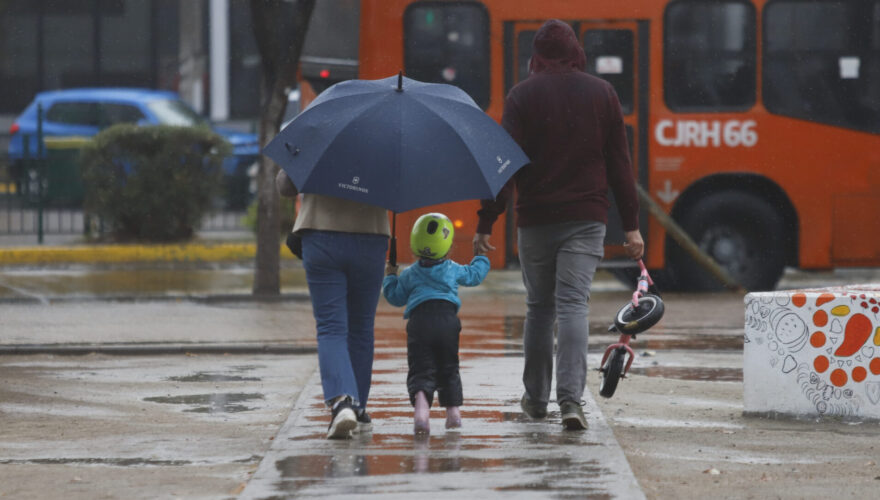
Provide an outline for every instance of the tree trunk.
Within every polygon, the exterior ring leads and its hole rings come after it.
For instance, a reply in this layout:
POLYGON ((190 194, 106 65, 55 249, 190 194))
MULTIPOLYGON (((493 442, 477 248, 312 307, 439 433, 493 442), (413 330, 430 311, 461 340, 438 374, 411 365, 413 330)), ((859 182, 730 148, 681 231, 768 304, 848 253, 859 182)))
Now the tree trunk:
MULTIPOLYGON (((315 0, 296 0, 292 18, 284 19, 290 13, 283 7, 291 4, 280 0, 251 0, 251 10, 254 33, 261 59, 262 76, 261 95, 261 113, 259 132, 261 150, 278 134, 287 102, 287 91, 296 84, 296 76, 301 52, 315 0)), ((279 167, 268 158, 261 155, 257 179, 257 245, 253 291, 255 295, 280 295, 280 213, 279 198, 274 182, 279 167)))

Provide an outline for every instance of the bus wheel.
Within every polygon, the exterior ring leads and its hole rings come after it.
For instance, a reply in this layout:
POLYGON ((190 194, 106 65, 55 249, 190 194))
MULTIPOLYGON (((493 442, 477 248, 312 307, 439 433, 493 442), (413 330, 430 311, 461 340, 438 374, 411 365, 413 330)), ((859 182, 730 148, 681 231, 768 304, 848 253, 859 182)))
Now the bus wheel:
MULTIPOLYGON (((729 272, 736 281, 748 290, 773 290, 785 269, 785 228, 782 217, 766 200, 749 193, 728 191, 708 196, 689 207, 680 219, 681 225, 699 247, 729 272)), ((668 238, 667 248, 668 264, 682 290, 695 291, 719 290, 723 285, 696 263, 679 245, 668 238)))

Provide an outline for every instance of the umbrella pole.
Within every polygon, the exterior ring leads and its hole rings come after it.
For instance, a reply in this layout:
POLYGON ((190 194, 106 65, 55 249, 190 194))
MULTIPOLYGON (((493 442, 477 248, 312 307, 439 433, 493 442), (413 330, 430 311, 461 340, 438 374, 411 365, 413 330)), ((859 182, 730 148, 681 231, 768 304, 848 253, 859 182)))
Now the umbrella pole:
POLYGON ((390 241, 389 260, 390 265, 396 266, 397 262, 396 233, 396 212, 392 212, 392 236, 390 241))

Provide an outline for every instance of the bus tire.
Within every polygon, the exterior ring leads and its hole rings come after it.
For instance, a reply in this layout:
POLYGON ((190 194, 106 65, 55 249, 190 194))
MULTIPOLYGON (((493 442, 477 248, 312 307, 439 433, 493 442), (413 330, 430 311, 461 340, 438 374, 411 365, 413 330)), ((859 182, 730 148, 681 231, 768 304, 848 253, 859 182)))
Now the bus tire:
MULTIPOLYGON (((751 291, 773 290, 785 269, 785 226, 782 216, 769 202, 753 194, 735 191, 724 191, 701 199, 686 209, 680 218, 680 224, 698 246, 731 274, 740 285, 751 291)), ((683 291, 712 291, 722 289, 722 284, 693 260, 687 252, 667 237, 668 266, 683 291)))

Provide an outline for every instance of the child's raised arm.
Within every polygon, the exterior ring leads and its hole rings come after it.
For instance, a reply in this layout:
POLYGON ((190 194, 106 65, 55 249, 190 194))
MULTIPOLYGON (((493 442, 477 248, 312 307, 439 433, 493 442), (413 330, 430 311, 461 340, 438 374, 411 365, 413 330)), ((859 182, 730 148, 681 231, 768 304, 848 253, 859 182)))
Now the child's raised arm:
POLYGON ((464 286, 477 286, 483 281, 488 273, 490 267, 489 258, 483 255, 479 255, 474 257, 469 265, 458 266, 458 274, 456 278, 457 283, 464 286))

